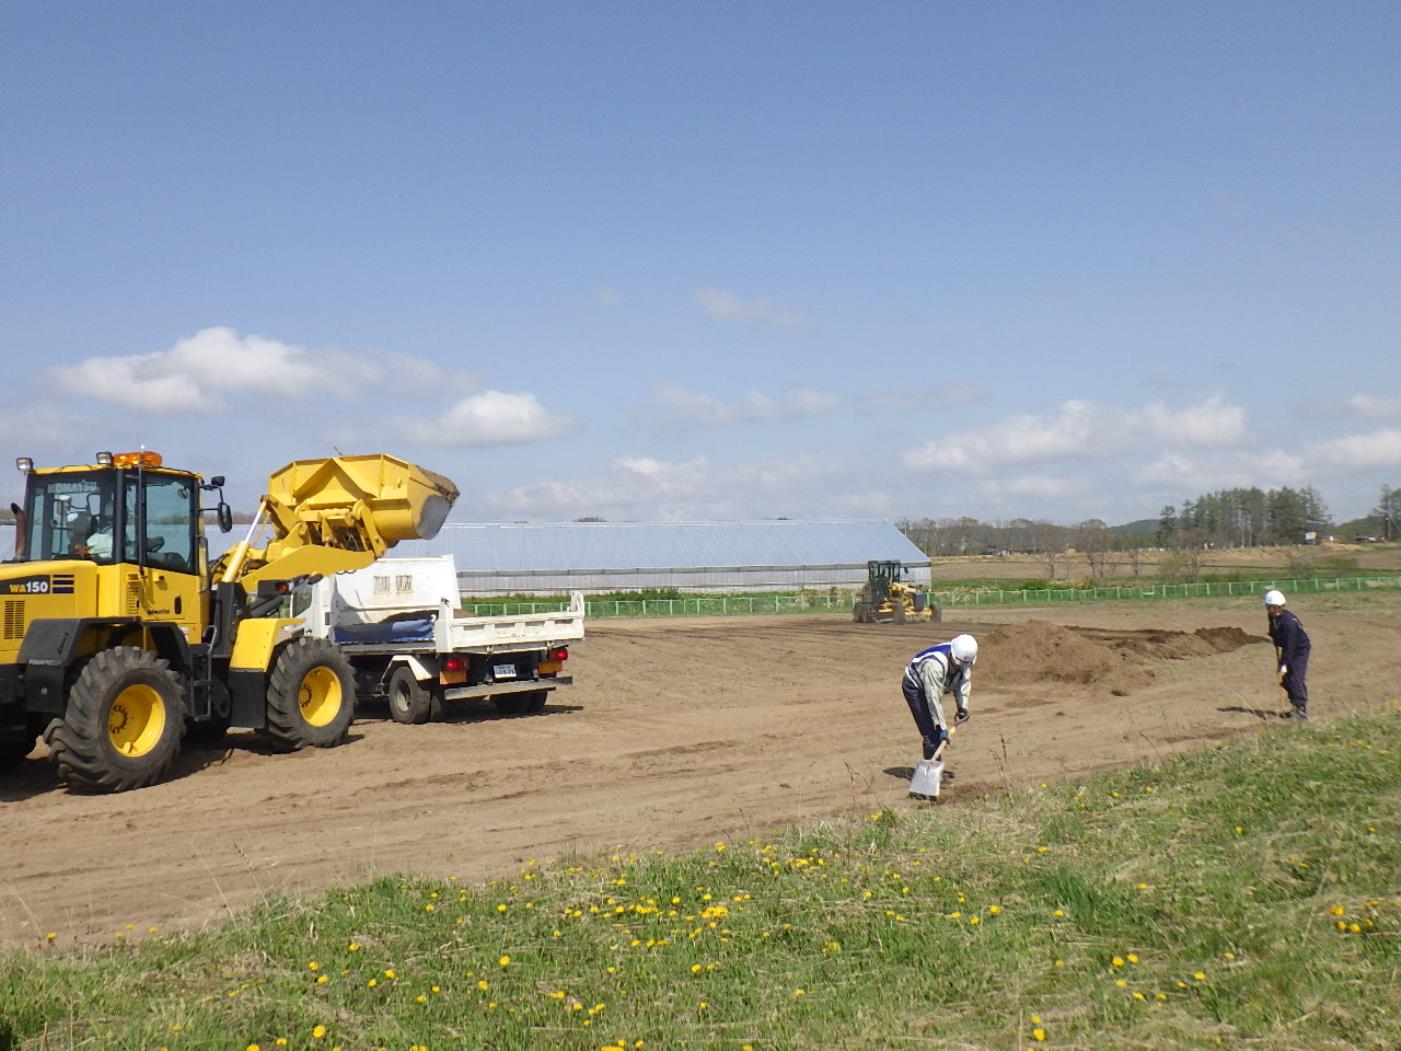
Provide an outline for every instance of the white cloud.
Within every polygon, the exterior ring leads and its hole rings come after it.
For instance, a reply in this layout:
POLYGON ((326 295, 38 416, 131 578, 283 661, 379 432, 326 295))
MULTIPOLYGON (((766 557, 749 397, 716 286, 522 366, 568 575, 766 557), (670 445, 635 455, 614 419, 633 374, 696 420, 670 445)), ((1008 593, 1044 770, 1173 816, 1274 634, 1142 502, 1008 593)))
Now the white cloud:
POLYGON ((1227 404, 1219 393, 1196 405, 1174 412, 1168 409, 1161 402, 1154 402, 1144 408, 1139 415, 1142 423, 1153 437, 1160 441, 1209 446, 1229 446, 1239 442, 1246 436, 1245 413, 1243 407, 1227 404))
POLYGON ((913 470, 948 470, 971 474, 986 474, 999 465, 1073 459, 1102 458, 1141 444, 1232 445, 1246 438, 1244 410, 1215 396, 1175 413, 1156 401, 1134 412, 1077 400, 1065 401, 1053 415, 1015 415, 988 426, 942 436, 904 454, 904 464, 913 470))
POLYGON ((1224 488, 1273 488, 1308 484, 1309 468, 1301 457, 1279 450, 1260 453, 1246 453, 1231 451, 1190 455, 1180 452, 1166 453, 1138 470, 1133 479, 1140 485, 1158 487, 1196 494, 1224 488))
POLYGON ((616 458, 607 473, 599 478, 533 484, 486 496, 486 504, 492 513, 511 518, 564 519, 595 515, 614 520, 641 519, 727 519, 763 517, 779 514, 831 514, 831 505, 825 494, 814 501, 814 494, 846 491, 847 487, 832 481, 850 471, 850 465, 832 458, 811 456, 770 460, 720 467, 703 457, 678 462, 641 456, 616 458))
POLYGON ((1042 475, 1022 475, 1004 481, 990 483, 983 488, 988 495, 997 496, 1009 495, 1014 496, 1028 496, 1040 499, 1059 499, 1084 492, 1087 486, 1084 480, 1042 475))
POLYGON ((1317 443, 1312 446, 1312 454, 1328 466, 1342 469, 1401 466, 1401 429, 1388 428, 1374 431, 1367 434, 1355 434, 1317 443))
POLYGON ((381 372, 368 358, 332 348, 312 349, 254 335, 242 336, 228 327, 205 328, 165 350, 146 354, 87 358, 72 366, 57 366, 48 371, 51 384, 65 392, 148 412, 205 412, 226 409, 229 394, 255 393, 282 398, 301 397, 327 391, 344 396, 372 388, 381 372))
POLYGON ((527 443, 555 437, 569 425, 568 419, 550 415, 539 403, 533 393, 511 393, 488 390, 460 399, 436 418, 405 421, 402 425, 403 434, 412 440, 430 444, 461 446, 479 446, 527 443))
POLYGON ((695 299, 711 318, 723 322, 793 330, 806 327, 811 324, 810 319, 800 311, 766 299, 745 299, 731 291, 712 288, 702 288, 693 293, 695 299))
POLYGON ((836 395, 811 389, 799 388, 788 393, 787 400, 790 409, 795 415, 806 416, 824 415, 833 411, 839 406, 840 400, 836 395))
POLYGON ((955 433, 929 442, 904 454, 903 460, 908 468, 929 470, 941 469, 973 474, 982 473, 999 464, 1085 456, 1105 450, 1095 439, 1098 410, 1091 404, 1079 401, 1066 401, 1054 417, 1024 415, 1013 416, 992 427, 955 433))
POLYGON ((672 384, 659 384, 654 391, 654 396, 659 403, 691 422, 716 425, 776 419, 784 415, 807 416, 824 414, 833 410, 840 403, 836 396, 811 389, 797 389, 789 392, 780 399, 757 391, 747 393, 739 404, 731 404, 710 395, 687 391, 672 384))
POLYGON ((1360 418, 1382 420, 1401 419, 1401 398, 1383 398, 1365 394, 1356 394, 1348 399, 1347 406, 1352 413, 1360 418))

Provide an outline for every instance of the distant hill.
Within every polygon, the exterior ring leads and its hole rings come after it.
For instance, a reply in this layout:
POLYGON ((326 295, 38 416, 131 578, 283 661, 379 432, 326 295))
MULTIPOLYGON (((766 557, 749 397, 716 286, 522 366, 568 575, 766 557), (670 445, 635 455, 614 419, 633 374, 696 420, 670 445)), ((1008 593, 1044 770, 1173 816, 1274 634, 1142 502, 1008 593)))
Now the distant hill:
POLYGON ((1120 525, 1108 527, 1111 533, 1122 536, 1135 535, 1145 535, 1152 536, 1156 534, 1160 523, 1158 518, 1138 520, 1120 525))

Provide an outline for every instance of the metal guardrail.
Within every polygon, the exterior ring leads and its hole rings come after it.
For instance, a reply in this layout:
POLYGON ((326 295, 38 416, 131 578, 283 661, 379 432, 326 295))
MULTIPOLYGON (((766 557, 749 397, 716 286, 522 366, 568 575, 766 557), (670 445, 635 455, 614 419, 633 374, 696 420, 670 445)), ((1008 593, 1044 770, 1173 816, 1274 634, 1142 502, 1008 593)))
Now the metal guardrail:
MULTIPOLYGON (((964 589, 928 593, 945 609, 972 607, 1068 604, 1095 602, 1257 596, 1274 587, 1291 594, 1401 589, 1401 575, 1312 579, 1258 580, 1061 589, 964 589)), ((844 594, 776 594, 755 596, 704 596, 627 600, 586 600, 585 617, 592 619, 724 615, 849 612, 854 599, 844 594)), ((499 603, 464 603, 463 608, 474 615, 487 616, 560 611, 568 608, 567 600, 554 601, 499 603)))

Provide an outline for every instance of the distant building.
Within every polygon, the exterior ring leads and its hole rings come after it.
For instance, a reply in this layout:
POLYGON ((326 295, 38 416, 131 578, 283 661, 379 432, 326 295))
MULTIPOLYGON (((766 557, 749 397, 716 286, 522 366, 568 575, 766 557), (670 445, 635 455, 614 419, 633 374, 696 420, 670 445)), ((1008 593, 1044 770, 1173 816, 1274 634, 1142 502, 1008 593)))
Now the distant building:
POLYGON ((917 586, 929 586, 930 560, 892 524, 878 521, 818 521, 768 520, 740 522, 683 522, 671 523, 581 522, 544 524, 475 524, 447 522, 434 540, 400 543, 389 556, 453 555, 464 594, 554 593, 578 589, 590 593, 663 588, 697 591, 793 590, 859 586, 866 582, 868 560, 897 560, 907 565, 907 579, 917 586))

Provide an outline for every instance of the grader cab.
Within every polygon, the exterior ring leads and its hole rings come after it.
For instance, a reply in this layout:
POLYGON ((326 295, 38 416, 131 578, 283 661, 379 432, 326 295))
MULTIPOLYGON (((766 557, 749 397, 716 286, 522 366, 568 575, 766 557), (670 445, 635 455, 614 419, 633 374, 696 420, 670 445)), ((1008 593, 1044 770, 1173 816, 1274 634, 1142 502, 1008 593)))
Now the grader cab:
POLYGON ((166 467, 157 453, 98 454, 94 464, 37 470, 27 457, 16 462, 27 478, 24 505, 15 505, 16 557, 0 566, 0 773, 19 763, 42 734, 69 787, 107 792, 141 787, 161 779, 186 739, 216 740, 231 726, 264 730, 279 751, 342 743, 354 714, 354 679, 348 660, 331 642, 303 636, 299 620, 275 616, 290 589, 329 574, 366 566, 401 540, 436 536, 459 491, 443 476, 383 454, 295 461, 273 474, 248 536, 227 555, 211 563, 204 534, 204 514, 214 512, 223 531, 233 528, 222 479, 166 467), (204 493, 218 493, 214 506, 203 506, 204 493), (264 526, 272 537, 254 547, 264 526))
POLYGON ((938 604, 930 600, 926 601, 926 594, 904 581, 905 566, 899 561, 872 560, 867 563, 869 580, 863 587, 853 608, 853 620, 860 623, 902 623, 908 620, 936 621, 942 618, 938 604))

